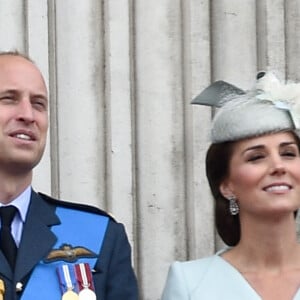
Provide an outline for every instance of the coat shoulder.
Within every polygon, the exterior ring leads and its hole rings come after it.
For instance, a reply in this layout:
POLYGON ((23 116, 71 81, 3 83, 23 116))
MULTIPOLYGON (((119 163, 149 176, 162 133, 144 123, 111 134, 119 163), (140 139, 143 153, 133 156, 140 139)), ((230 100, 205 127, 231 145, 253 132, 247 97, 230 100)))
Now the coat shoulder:
POLYGON ((214 256, 210 256, 195 260, 180 262, 177 261, 172 264, 172 267, 176 269, 177 268, 181 270, 186 276, 192 276, 192 278, 195 274, 198 279, 205 275, 208 270, 210 269, 211 265, 215 263, 216 257, 216 255, 212 255, 214 256))
POLYGON ((115 218, 109 213, 94 206, 89 205, 80 203, 76 203, 68 201, 57 199, 43 193, 39 192, 38 195, 48 203, 54 206, 57 206, 75 210, 88 212, 91 213, 104 216, 109 217, 109 219, 115 222, 116 222, 115 218))

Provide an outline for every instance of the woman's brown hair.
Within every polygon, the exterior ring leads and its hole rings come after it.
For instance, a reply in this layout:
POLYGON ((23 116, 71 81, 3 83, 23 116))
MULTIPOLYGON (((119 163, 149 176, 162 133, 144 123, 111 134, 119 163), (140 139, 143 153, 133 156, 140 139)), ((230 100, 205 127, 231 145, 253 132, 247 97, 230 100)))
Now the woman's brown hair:
POLYGON ((206 173, 212 194, 215 200, 215 215, 216 227, 219 234, 222 239, 227 245, 232 246, 236 245, 239 241, 240 237, 240 224, 238 215, 232 216, 229 211, 229 203, 227 199, 223 197, 219 189, 222 182, 229 174, 229 166, 233 150, 234 142, 223 142, 225 143, 213 144, 210 146, 207 152, 206 159, 206 173))

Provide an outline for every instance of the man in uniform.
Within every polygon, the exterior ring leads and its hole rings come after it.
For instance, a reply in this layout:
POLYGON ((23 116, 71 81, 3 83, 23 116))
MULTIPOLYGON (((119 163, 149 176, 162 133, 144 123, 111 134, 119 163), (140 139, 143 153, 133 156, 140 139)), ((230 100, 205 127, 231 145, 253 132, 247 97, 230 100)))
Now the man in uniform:
POLYGON ((16 52, 0 53, 0 218, 1 222, 0 237, 0 298, 30 300, 40 299, 45 300, 67 299, 100 300, 138 300, 136 279, 131 263, 131 249, 123 225, 117 222, 104 212, 93 207, 65 202, 35 192, 31 187, 33 168, 39 163, 44 151, 48 126, 48 93, 42 74, 30 59, 16 52))

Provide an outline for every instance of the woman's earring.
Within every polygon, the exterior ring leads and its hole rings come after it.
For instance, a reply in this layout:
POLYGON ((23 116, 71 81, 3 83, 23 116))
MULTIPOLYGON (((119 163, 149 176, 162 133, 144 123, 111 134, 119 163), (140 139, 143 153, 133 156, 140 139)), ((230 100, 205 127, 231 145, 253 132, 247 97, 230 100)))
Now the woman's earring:
POLYGON ((239 214, 239 207, 235 197, 234 196, 230 196, 228 200, 229 200, 229 208, 230 214, 234 216, 235 215, 239 214))

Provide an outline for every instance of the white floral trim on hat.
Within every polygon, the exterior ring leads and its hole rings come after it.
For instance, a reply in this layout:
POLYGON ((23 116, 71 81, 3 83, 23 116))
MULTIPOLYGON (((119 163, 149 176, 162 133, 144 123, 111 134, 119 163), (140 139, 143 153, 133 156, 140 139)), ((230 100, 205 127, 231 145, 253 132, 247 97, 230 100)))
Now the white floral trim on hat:
POLYGON ((300 84, 294 83, 288 83, 284 84, 277 78, 273 72, 267 72, 257 80, 256 90, 259 92, 256 98, 262 100, 266 100, 272 102, 277 108, 288 111, 296 130, 300 130, 300 84))

